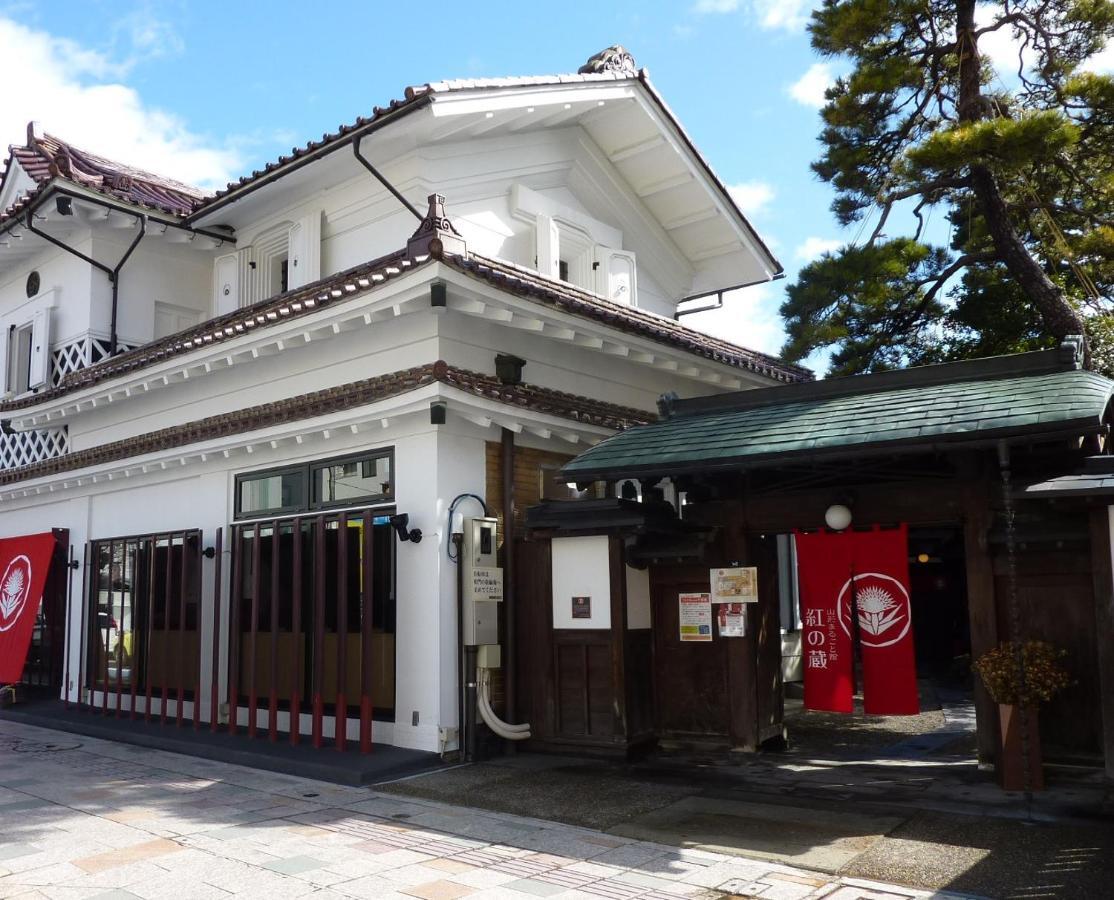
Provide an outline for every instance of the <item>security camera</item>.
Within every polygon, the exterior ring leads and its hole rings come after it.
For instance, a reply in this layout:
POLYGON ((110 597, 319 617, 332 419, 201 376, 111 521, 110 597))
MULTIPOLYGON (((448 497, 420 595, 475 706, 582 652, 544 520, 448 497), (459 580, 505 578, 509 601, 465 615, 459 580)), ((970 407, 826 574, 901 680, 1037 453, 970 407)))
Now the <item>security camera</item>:
POLYGON ((409 517, 407 513, 391 515, 389 519, 390 524, 395 530, 399 540, 403 542, 408 541, 415 543, 419 543, 422 538, 422 533, 420 529, 408 529, 409 517))

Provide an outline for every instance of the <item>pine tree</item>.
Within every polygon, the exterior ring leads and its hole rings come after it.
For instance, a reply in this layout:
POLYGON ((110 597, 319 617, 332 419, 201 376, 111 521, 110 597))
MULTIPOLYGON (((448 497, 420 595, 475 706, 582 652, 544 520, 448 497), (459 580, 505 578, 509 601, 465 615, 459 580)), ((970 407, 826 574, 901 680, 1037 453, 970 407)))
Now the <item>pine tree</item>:
POLYGON ((849 61, 852 70, 827 91, 821 138, 823 153, 812 169, 837 190, 832 210, 842 226, 860 223, 863 239, 804 267, 781 309, 788 336, 782 355, 796 362, 818 349, 831 349, 831 372, 844 374, 1049 346, 1068 335, 1085 334, 1088 362, 1110 372, 1114 362, 1114 78, 1087 71, 1087 63, 1114 37, 1113 0, 1013 0, 999 4, 976 4, 975 0, 826 0, 809 24, 813 46, 824 56, 849 61), (1019 49, 1016 71, 996 74, 978 48, 980 39, 999 31, 1011 32, 1019 49), (937 207, 945 212, 951 235, 948 246, 931 246, 924 222, 937 207))

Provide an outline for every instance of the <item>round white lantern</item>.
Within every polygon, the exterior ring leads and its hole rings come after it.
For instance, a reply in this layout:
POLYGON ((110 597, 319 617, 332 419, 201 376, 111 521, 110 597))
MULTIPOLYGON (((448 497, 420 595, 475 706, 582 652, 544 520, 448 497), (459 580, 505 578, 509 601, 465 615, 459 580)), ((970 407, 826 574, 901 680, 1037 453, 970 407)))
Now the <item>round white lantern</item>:
POLYGON ((851 524, 852 518, 852 512, 848 506, 841 504, 832 504, 826 511, 824 517, 826 525, 831 529, 837 531, 845 530, 851 524))

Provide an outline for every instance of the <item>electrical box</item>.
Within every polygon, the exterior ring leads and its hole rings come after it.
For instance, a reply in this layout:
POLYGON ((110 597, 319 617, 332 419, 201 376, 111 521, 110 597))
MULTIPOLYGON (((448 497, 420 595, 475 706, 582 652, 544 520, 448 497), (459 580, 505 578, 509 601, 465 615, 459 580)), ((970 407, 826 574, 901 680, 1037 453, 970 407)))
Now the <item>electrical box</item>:
POLYGON ((503 571, 497 564, 497 519, 488 517, 473 517, 465 520, 461 559, 463 570, 464 643, 469 646, 498 644, 498 610, 503 597, 503 571))

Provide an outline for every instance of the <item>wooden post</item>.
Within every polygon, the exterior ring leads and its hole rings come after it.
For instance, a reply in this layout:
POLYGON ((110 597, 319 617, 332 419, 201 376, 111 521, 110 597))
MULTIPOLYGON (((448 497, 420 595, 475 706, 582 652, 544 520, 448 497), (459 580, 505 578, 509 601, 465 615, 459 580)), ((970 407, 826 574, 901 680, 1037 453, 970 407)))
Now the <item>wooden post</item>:
MULTIPOLYGON (((746 631, 744 638, 722 639, 713 636, 713 640, 725 641, 729 717, 728 726, 732 749, 753 752, 757 751, 760 743, 759 728, 759 708, 757 686, 759 666, 758 632, 761 620, 757 604, 747 604, 744 608, 746 631)), ((724 536, 725 550, 729 558, 722 566, 747 565, 753 560, 749 541, 735 517, 729 517, 724 536)))
POLYGON ((304 651, 302 645, 301 608, 303 600, 303 536, 302 521, 300 517, 293 519, 292 570, 293 574, 292 595, 292 643, 294 656, 290 668, 292 683, 290 691, 290 721, 289 738, 292 746, 298 746, 300 739, 300 726, 301 692, 303 681, 303 667, 304 651))
MULTIPOLYGON (((219 715, 220 633, 222 592, 223 528, 218 527, 216 531, 213 581, 214 585, 213 596, 213 622, 210 700, 210 731, 215 734, 219 728, 219 715)), ((198 620, 199 634, 201 610, 199 605, 198 620)))
POLYGON ((271 574, 269 603, 270 613, 270 651, 268 714, 268 739, 272 742, 277 742, 278 736, 277 722, 278 718, 278 666, 279 644, 278 640, 281 579, 280 561, 281 557, 281 523, 276 520, 273 525, 270 544, 271 552, 271 574))
MULTIPOLYGON (((987 491, 973 485, 967 500, 963 526, 964 534, 967 594, 972 661, 998 644, 998 632, 993 564, 989 552, 987 535, 993 518, 987 491)), ((996 761, 998 742, 998 710, 979 678, 974 676, 974 695, 977 731, 977 754, 979 762, 988 763, 996 761)))
POLYGON ((314 586, 314 600, 312 672, 312 743, 315 749, 320 749, 323 741, 323 694, 325 625, 324 627, 326 579, 325 573, 326 557, 325 522, 324 517, 318 516, 312 520, 314 552, 313 564, 314 586))
POLYGON ((241 618, 244 544, 245 526, 232 528, 232 565, 228 655, 229 687, 229 733, 238 734, 238 708, 240 685, 241 627, 241 618))
POLYGON ((374 518, 370 510, 365 510, 362 519, 362 550, 360 640, 361 651, 360 670, 360 752, 366 754, 372 751, 372 702, 373 680, 372 635, 374 600, 374 567, 373 563, 374 541, 374 518))
MULTIPOLYGON (((617 742, 626 743, 628 738, 627 715, 627 692, 625 658, 627 627, 626 578, 624 543, 621 537, 613 535, 609 539, 611 635, 611 662, 614 723, 614 737, 617 742)), ((586 708, 585 723, 591 723, 590 714, 586 708)), ((585 672, 589 671, 585 658, 585 672)))
POLYGON ((1112 562, 1111 523, 1114 507, 1101 506, 1090 511, 1091 549, 1091 565, 1095 604, 1095 637, 1097 649, 1100 712, 1102 721, 1104 765, 1107 778, 1114 778, 1114 566, 1112 562))
POLYGON ((334 708, 334 748, 339 752, 344 752, 346 748, 347 716, 347 614, 349 596, 348 561, 347 553, 348 541, 348 522, 347 513, 341 512, 338 517, 337 552, 336 632, 336 675, 337 681, 334 708))

